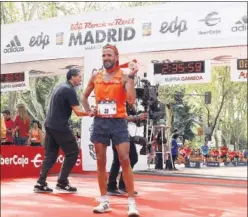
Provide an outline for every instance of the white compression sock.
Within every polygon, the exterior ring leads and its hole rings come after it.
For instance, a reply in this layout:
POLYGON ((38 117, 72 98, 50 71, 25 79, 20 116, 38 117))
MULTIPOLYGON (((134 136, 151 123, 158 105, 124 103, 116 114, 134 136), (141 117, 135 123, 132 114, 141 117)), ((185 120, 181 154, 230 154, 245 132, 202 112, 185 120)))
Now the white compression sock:
POLYGON ((128 197, 128 203, 130 204, 131 203, 135 203, 135 199, 132 197, 128 197))
POLYGON ((104 202, 109 200, 108 199, 107 195, 102 196, 100 198, 100 202, 104 202))

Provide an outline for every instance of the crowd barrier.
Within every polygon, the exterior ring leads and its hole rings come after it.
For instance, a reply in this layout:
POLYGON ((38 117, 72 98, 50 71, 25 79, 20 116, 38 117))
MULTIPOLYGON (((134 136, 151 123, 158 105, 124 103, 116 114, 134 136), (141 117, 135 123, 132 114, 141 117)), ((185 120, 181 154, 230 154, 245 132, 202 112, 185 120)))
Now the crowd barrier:
MULTIPOLYGON (((13 178, 34 177, 38 177, 40 172, 40 168, 44 157, 44 147, 17 146, 13 146, 1 146, 1 152, 0 150, 1 160, 1 179, 6 178, 13 178)), ((50 170, 50 174, 60 173, 59 172, 62 164, 64 160, 64 156, 62 151, 60 151, 56 162, 52 169, 50 170)), ((73 169, 71 173, 82 173, 82 166, 81 149, 76 164, 73 169)))
MULTIPOLYGON (((217 167, 230 166, 228 167, 232 166, 233 168, 233 166, 238 167, 247 166, 247 162, 243 161, 227 162, 223 162, 221 163, 217 161, 208 161, 207 163, 206 161, 206 166, 209 167, 217 167)), ((188 161, 185 166, 187 168, 201 168, 203 163, 204 162, 196 161, 188 161)))

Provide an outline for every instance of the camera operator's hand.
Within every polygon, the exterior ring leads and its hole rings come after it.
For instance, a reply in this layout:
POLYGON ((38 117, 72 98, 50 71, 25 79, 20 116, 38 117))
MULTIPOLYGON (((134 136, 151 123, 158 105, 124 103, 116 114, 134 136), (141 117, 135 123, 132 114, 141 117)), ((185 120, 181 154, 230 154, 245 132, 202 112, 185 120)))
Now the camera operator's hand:
POLYGON ((148 116, 148 113, 140 113, 138 116, 141 121, 143 120, 147 120, 148 116))

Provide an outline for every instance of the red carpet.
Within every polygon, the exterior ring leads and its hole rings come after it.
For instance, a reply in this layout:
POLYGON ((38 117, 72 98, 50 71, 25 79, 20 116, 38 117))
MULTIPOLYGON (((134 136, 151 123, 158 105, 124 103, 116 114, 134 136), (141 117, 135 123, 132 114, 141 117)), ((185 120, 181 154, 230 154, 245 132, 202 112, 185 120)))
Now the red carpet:
MULTIPOLYGON (((247 186, 245 181, 238 181, 202 179, 167 177, 143 175, 136 175, 135 189, 139 192, 137 199, 137 203, 141 217, 209 217, 247 217, 247 186), (231 186, 219 186, 220 184, 225 185, 233 185, 231 186)), ((1 217, 85 217, 100 216, 92 213, 92 209, 97 203, 99 192, 96 178, 83 175, 73 177, 69 180, 78 188, 78 194, 67 194, 59 193, 55 190, 54 194, 37 194, 32 192, 36 179, 30 178, 10 180, 1 180, 1 217)), ((127 216, 127 197, 110 197, 112 212, 107 214, 99 214, 103 217, 109 216, 118 217, 127 216)), ((49 186, 54 187, 56 183, 56 177, 48 177, 49 186)))

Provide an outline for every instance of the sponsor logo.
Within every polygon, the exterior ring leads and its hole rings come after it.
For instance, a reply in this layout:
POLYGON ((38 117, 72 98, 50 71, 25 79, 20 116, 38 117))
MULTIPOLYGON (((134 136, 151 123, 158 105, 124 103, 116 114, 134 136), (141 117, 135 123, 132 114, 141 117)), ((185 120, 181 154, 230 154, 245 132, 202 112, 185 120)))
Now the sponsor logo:
POLYGON ((13 84, 1 84, 1 90, 3 90, 7 88, 8 90, 8 88, 11 89, 23 87, 26 87, 26 83, 24 81, 23 83, 13 84))
POLYGON ((4 48, 4 53, 9 53, 18 52, 22 52, 24 51, 24 47, 22 47, 21 43, 17 35, 16 34, 12 40, 11 40, 9 44, 8 43, 5 49, 4 48))
POLYGON ((133 27, 125 25, 129 25, 134 24, 134 18, 125 20, 121 19, 116 19, 111 22, 106 22, 96 23, 88 22, 72 24, 70 27, 71 31, 78 31, 76 32, 71 32, 69 39, 68 47, 75 46, 85 46, 85 50, 89 50, 102 48, 102 43, 106 44, 107 43, 113 43, 133 40, 136 35, 136 31, 133 27), (79 30, 86 30, 82 32, 79 30))
POLYGON ((196 166, 196 162, 190 162, 190 167, 195 167, 196 166))
MULTIPOLYGON (((61 163, 61 165, 64 161, 64 158, 66 158, 62 155, 59 155, 56 161, 57 163, 61 163)), ((79 166, 81 162, 81 160, 79 157, 76 162, 75 166, 79 166)))
POLYGON ((236 162, 224 162, 224 165, 227 166, 233 166, 231 167, 236 166, 236 162))
MULTIPOLYGON (((33 163, 33 164, 35 168, 39 168, 42 164, 43 160, 41 159, 42 155, 40 153, 36 154, 36 155, 33 160, 30 161, 33 163)), ((64 158, 66 158, 62 155, 59 155, 57 158, 56 163, 58 163, 62 164, 64 162, 64 158)), ((75 165, 78 166, 80 165, 81 161, 81 160, 82 159, 78 158, 75 165)))
POLYGON ((165 80, 163 81, 167 82, 180 81, 197 80, 203 80, 203 77, 201 76, 183 76, 181 77, 174 77, 164 78, 165 80))
POLYGON ((166 59, 164 60, 160 60, 162 61, 156 60, 151 60, 152 65, 153 64, 158 63, 166 63, 179 62, 184 62, 181 60, 174 60, 166 59))
POLYGON ((151 30, 152 24, 150 23, 143 23, 142 26, 142 35, 145 36, 150 36, 151 34, 151 30))
POLYGON ((247 162, 243 162, 239 161, 238 163, 237 161, 237 166, 247 166, 247 162))
POLYGON ((213 16, 218 16, 218 12, 213 12, 209 13, 204 19, 202 19, 198 21, 203 22, 208 26, 214 26, 221 22, 221 18, 219 17, 215 17, 213 16))
POLYGON ((1 165, 21 165, 23 167, 29 163, 29 159, 27 158, 23 155, 22 156, 14 155, 15 156, 8 158, 10 157, 6 157, 6 158, 1 156, 1 165))
POLYGON ((232 27, 231 30, 233 32, 247 31, 247 15, 245 15, 241 17, 241 19, 235 22, 235 26, 232 27))
POLYGON ((64 32, 60 32, 56 34, 56 45, 63 45, 64 39, 64 32))
POLYGON ((44 32, 41 32, 41 34, 37 36, 38 37, 32 36, 30 39, 29 46, 32 47, 36 46, 39 47, 41 46, 43 50, 50 42, 49 37, 49 36, 42 33, 44 32))
MULTIPOLYGON (((221 22, 221 18, 219 17, 215 17, 218 16, 218 12, 212 12, 210 13, 203 19, 197 21, 204 22, 206 26, 211 27, 215 26, 216 25, 221 22)), ((198 35, 217 35, 221 33, 221 30, 219 29, 206 29, 208 30, 204 30, 198 31, 198 35)))
POLYGON ((111 43, 123 41, 127 41, 132 40, 135 36, 136 32, 134 28, 130 27, 126 27, 122 28, 115 29, 99 30, 94 31, 96 32, 90 31, 86 32, 84 36, 81 32, 75 33, 71 33, 69 40, 69 46, 85 45, 90 44, 92 45, 102 43, 107 43, 105 42, 111 43))
POLYGON ((89 153, 93 160, 96 160, 96 156, 95 149, 93 144, 89 144, 89 153))
POLYGON ((209 30, 207 31, 199 31, 198 34, 201 35, 217 35, 221 33, 221 30, 209 30))
POLYGON ((219 167, 220 163, 219 165, 219 162, 207 162, 207 166, 218 167, 219 167))
POLYGON ((181 20, 180 22, 178 17, 176 17, 175 20, 174 20, 169 23, 166 21, 162 23, 160 29, 160 33, 165 34, 168 32, 173 33, 175 33, 176 32, 178 37, 184 32, 188 30, 187 25, 187 24, 186 20, 181 20))
POLYGON ((93 22, 78 22, 75 24, 71 24, 70 29, 72 31, 79 31, 85 29, 103 28, 118 26, 129 25, 134 24, 135 19, 133 18, 131 18, 126 20, 119 18, 118 18, 111 22, 91 23, 93 22))
POLYGON ((35 168, 37 168, 41 166, 43 160, 41 158, 42 155, 40 153, 36 154, 36 155, 33 160, 30 161, 33 163, 33 164, 35 168))

